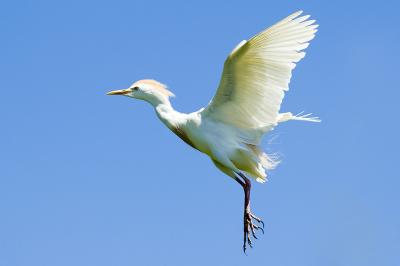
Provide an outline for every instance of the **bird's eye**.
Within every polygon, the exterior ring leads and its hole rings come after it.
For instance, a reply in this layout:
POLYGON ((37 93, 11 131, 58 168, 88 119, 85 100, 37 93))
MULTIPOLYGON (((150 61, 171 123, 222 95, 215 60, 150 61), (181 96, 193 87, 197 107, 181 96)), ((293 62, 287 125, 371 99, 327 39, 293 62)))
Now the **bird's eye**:
POLYGON ((139 90, 139 87, 135 86, 137 87, 133 87, 132 90, 135 91, 139 90))

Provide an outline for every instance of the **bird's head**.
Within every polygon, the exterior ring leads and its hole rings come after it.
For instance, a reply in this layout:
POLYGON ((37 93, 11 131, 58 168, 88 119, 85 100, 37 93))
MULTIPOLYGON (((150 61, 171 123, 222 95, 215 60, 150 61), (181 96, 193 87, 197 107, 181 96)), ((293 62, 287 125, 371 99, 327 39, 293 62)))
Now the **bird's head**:
POLYGON ((149 79, 140 80, 133 83, 129 88, 121 90, 116 90, 108 92, 107 95, 121 95, 133 98, 144 100, 154 105, 165 102, 169 102, 169 97, 174 96, 174 94, 167 89, 167 86, 157 81, 149 79))

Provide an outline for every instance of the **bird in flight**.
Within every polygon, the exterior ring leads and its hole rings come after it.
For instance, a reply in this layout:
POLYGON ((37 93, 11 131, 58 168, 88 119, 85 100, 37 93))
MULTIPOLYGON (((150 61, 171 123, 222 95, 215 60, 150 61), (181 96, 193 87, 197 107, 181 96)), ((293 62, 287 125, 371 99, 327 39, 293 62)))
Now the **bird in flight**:
POLYGON ((206 107, 188 114, 176 111, 172 106, 169 99, 173 95, 163 83, 149 79, 139 80, 126 89, 110 91, 107 95, 121 95, 146 101, 153 106, 158 117, 166 126, 186 143, 195 149, 209 156, 217 168, 235 180, 244 189, 243 248, 245 253, 247 246, 252 247, 252 239, 257 238, 256 233, 258 229, 263 233, 264 222, 251 212, 250 205, 251 178, 260 183, 265 182, 267 177, 266 171, 273 169, 279 162, 261 150, 260 144, 263 136, 279 124, 291 120, 319 122, 319 118, 308 115, 294 115, 290 112, 280 113, 280 107, 296 64, 306 54, 302 51, 309 46, 309 41, 313 39, 318 26, 314 20, 309 20, 309 16, 300 16, 303 11, 298 11, 287 17, 248 40, 241 41, 228 56, 225 62, 221 79, 215 95, 206 107))

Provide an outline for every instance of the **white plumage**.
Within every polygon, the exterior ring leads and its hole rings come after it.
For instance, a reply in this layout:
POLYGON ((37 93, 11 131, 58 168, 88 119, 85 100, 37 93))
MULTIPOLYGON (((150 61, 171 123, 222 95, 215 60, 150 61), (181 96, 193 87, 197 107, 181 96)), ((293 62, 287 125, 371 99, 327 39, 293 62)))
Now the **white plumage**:
POLYGON ((192 147, 208 155, 219 169, 242 185, 245 191, 244 234, 244 250, 247 244, 251 245, 250 233, 255 237, 254 230, 261 228, 253 223, 253 219, 260 222, 262 220, 250 213, 250 182, 245 175, 249 175, 260 182, 264 182, 267 176, 266 171, 275 167, 277 162, 266 155, 259 146, 262 137, 279 123, 291 120, 298 120, 319 122, 318 118, 307 115, 294 115, 290 113, 279 113, 284 94, 288 90, 292 72, 297 62, 305 56, 304 49, 308 47, 310 40, 314 38, 318 25, 314 24, 315 20, 308 20, 309 16, 299 16, 303 11, 298 11, 258 34, 249 40, 240 42, 226 59, 218 90, 208 106, 196 112, 186 114, 175 111, 170 104, 169 97, 173 94, 167 90, 166 86, 154 80, 140 80, 131 85, 128 89, 109 92, 109 95, 121 95, 144 100, 153 105, 158 116, 165 125, 192 147))
POLYGON ((308 41, 314 38, 314 34, 318 25, 313 25, 314 20, 307 21, 308 16, 297 17, 303 12, 299 11, 286 18, 247 41, 242 41, 232 52, 225 61, 224 69, 218 90, 211 102, 202 113, 220 121, 247 130, 247 140, 256 145, 260 143, 261 137, 279 122, 279 110, 284 94, 288 89, 292 71, 298 61, 306 55, 302 50, 309 46, 308 41))

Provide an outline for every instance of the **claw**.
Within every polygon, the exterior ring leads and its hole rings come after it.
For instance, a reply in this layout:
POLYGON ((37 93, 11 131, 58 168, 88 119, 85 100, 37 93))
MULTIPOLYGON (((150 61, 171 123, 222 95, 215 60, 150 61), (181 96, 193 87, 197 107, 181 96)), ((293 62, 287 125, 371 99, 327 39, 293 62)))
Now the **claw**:
POLYGON ((244 239, 243 250, 246 255, 246 250, 248 245, 251 249, 253 246, 252 238, 257 239, 256 230, 261 230, 264 235, 264 232, 262 220, 248 211, 246 211, 244 219, 244 239), (261 224, 259 225, 254 224, 255 222, 256 221, 261 224))
POLYGON ((261 230, 264 235, 264 229, 262 227, 255 225, 254 224, 254 228, 257 230, 261 230))
POLYGON ((264 229, 260 227, 259 228, 262 232, 263 235, 264 233, 264 229))
MULTIPOLYGON (((266 227, 265 226, 264 222, 261 220, 260 219, 259 223, 262 224, 262 228, 266 227)), ((264 232, 264 231, 263 230, 263 232, 264 232)))
POLYGON ((264 229, 265 225, 261 218, 258 217, 250 213, 251 218, 255 219, 255 220, 261 224, 264 229))
POLYGON ((253 248, 252 242, 249 234, 247 234, 247 243, 249 244, 250 248, 253 248))
POLYGON ((257 229, 257 226, 252 225, 251 228, 252 236, 256 239, 258 239, 256 235, 255 234, 255 230, 254 229, 258 230, 257 229))

